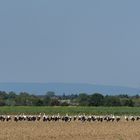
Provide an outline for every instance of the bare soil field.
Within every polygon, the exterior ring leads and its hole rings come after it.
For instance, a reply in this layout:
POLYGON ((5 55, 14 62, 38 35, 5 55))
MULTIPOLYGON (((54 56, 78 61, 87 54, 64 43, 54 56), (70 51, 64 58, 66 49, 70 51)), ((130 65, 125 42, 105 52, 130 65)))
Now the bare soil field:
POLYGON ((42 122, 0 122, 0 140, 140 140, 140 122, 127 122, 123 121, 117 122, 84 122, 86 123, 78 122, 67 122, 69 123, 61 122, 44 122, 40 121, 42 122))

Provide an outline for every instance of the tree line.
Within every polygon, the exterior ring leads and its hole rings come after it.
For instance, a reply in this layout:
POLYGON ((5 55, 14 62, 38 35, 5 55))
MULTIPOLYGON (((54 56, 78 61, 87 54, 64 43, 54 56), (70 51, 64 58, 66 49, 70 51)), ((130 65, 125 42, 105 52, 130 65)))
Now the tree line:
POLYGON ((66 95, 65 94, 61 95, 56 95, 55 92, 51 91, 48 92, 44 95, 33 95, 29 93, 25 92, 20 92, 22 93, 17 94, 14 92, 10 92, 0 91, 0 106, 129 106, 133 107, 134 106, 140 106, 140 97, 139 95, 131 96, 126 95, 128 94, 117 95, 111 96, 113 95, 104 95, 100 93, 94 93, 90 95, 85 93, 76 94, 66 95))

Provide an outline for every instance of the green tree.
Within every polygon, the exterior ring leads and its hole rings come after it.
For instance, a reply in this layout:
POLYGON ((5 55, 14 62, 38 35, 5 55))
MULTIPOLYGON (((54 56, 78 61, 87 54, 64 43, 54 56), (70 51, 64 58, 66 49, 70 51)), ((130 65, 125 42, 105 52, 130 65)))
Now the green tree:
POLYGON ((8 98, 11 99, 15 99, 17 96, 15 92, 11 91, 10 93, 9 91, 8 98))
POLYGON ((44 97, 43 100, 43 105, 47 106, 50 105, 51 98, 49 97, 44 97))
POLYGON ((44 103, 43 102, 41 99, 36 99, 34 104, 36 105, 34 106, 43 106, 44 103))
POLYGON ((30 105, 30 97, 29 93, 23 92, 22 92, 15 98, 16 104, 17 105, 26 105, 24 106, 29 105, 30 105))
POLYGON ((89 96, 85 93, 80 93, 77 99, 80 106, 87 106, 89 103, 89 96))
POLYGON ((113 96, 105 96, 104 101, 104 105, 107 106, 121 106, 121 103, 120 98, 113 96))
POLYGON ((102 94, 98 93, 95 93, 91 95, 89 101, 89 105, 92 106, 102 106, 103 104, 104 96, 102 94))
POLYGON ((134 105, 134 101, 133 103, 132 99, 127 99, 129 100, 125 100, 125 104, 123 105, 133 107, 134 105))
POLYGON ((48 91, 46 94, 46 96, 50 98, 55 97, 55 92, 51 91, 48 91))
POLYGON ((0 91, 0 99, 7 99, 8 98, 8 94, 4 91, 0 91))

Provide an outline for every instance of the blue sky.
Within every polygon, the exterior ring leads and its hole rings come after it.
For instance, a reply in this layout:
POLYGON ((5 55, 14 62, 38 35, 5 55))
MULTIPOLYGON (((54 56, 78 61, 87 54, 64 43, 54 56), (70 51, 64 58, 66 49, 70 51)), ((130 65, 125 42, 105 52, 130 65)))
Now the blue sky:
POLYGON ((139 63, 140 57, 140 20, 139 15, 140 11, 139 4, 140 6, 140 1, 136 0, 90 0, 23 0, 1 0, 0 3, 0 82, 50 82, 83 83, 87 83, 109 85, 116 85, 136 87, 140 87, 140 77, 139 79, 140 67, 139 63))

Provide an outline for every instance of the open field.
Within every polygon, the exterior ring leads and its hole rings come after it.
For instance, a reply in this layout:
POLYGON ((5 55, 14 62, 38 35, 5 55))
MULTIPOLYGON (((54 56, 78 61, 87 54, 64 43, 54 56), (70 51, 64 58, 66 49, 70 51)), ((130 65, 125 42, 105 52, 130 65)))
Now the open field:
MULTIPOLYGON (((130 121, 132 120, 126 121, 123 116, 120 117, 122 118, 119 122, 115 121, 111 121, 109 122, 105 121, 101 122, 95 121, 88 122, 88 121, 83 122, 78 120, 69 122, 57 121, 50 121, 52 122, 47 121, 43 122, 43 120, 32 122, 34 121, 18 121, 18 122, 11 120, 13 121, 3 121, 5 122, 0 121, 0 140, 140 140, 140 121, 130 121)), ((37 114, 45 112, 47 114, 57 114, 58 112, 62 115, 68 113, 72 115, 76 114, 76 115, 84 113, 89 114, 104 115, 108 114, 121 115, 127 114, 128 115, 140 115, 140 109, 135 107, 134 108, 126 107, 71 107, 24 107, 19 106, 15 107, 0 107, 0 113, 3 114, 11 114, 11 115, 23 113, 28 114, 37 114)))
POLYGON ((87 121, 86 123, 76 122, 65 123, 63 122, 50 122, 46 123, 42 122, 17 122, 19 123, 13 122, 0 122, 0 140, 51 140, 140 140, 140 122, 130 122, 121 121, 119 122, 102 122, 104 123, 98 122, 88 123, 87 121))
POLYGON ((27 106, 3 106, 5 107, 0 107, 0 114, 18 114, 22 113, 29 114, 37 114, 42 113, 51 114, 49 115, 60 113, 62 115, 66 114, 67 113, 71 115, 78 114, 83 114, 83 113, 87 114, 104 115, 108 114, 121 115, 140 115, 140 107, 76 107, 72 106, 68 107, 47 107, 41 106, 43 107, 29 106, 31 107, 27 106))

